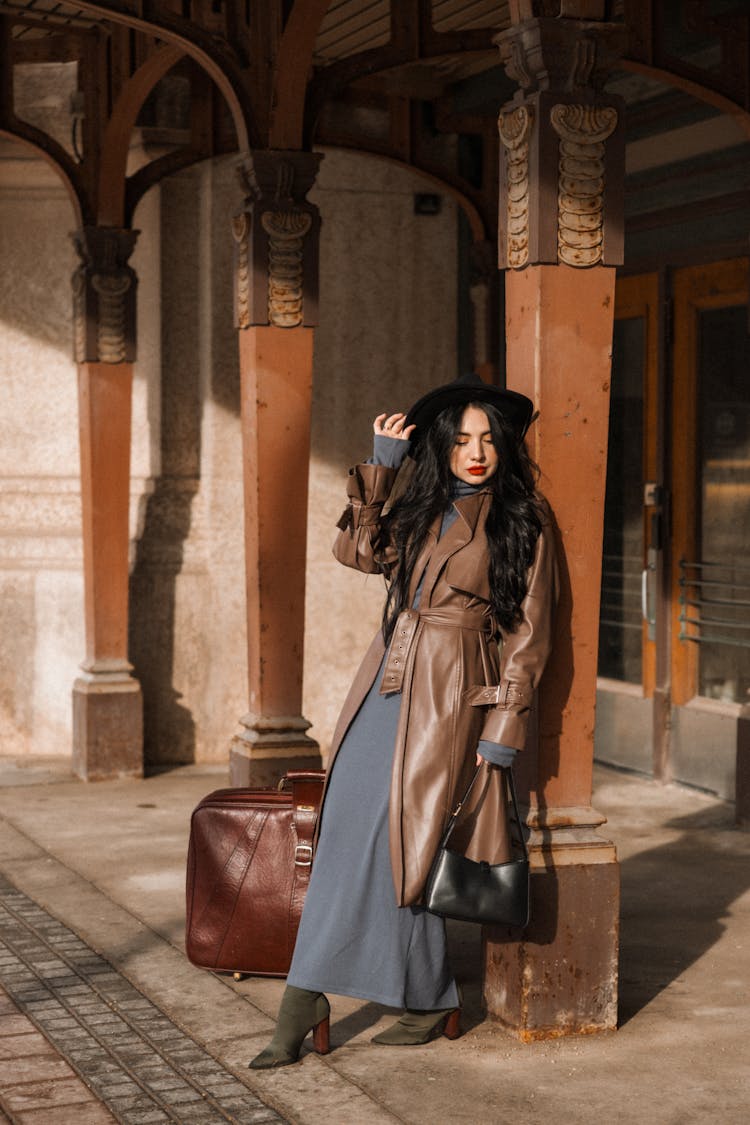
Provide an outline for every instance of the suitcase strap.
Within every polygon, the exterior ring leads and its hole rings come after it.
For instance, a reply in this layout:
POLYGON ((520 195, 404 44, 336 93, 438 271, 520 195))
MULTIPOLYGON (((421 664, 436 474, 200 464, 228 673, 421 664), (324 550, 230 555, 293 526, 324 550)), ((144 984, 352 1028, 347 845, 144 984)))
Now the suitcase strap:
POLYGON ((300 771, 290 771, 284 781, 288 781, 291 789, 291 807, 293 828, 296 838, 295 866, 309 868, 313 860, 313 838, 317 821, 324 774, 322 770, 304 772, 300 771))
POLYGON ((292 792, 293 830, 295 839, 294 874, 289 912, 290 958, 293 948, 297 928, 302 911, 310 877, 313 855, 313 837, 317 820, 322 786, 320 776, 313 778, 309 776, 289 778, 292 792))

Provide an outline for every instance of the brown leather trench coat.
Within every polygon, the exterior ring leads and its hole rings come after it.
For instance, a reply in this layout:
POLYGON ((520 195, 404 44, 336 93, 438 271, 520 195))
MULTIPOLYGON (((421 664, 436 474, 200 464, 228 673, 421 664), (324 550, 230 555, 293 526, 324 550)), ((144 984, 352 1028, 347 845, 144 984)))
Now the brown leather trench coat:
MULTIPOLYGON (((389 811, 391 863, 397 902, 403 906, 418 903, 447 820, 473 774, 477 741, 482 738, 523 750, 532 696, 549 653, 558 583, 554 543, 548 525, 543 528, 529 574, 522 621, 514 633, 498 636, 489 605, 488 553, 484 527, 491 499, 488 488, 455 502, 459 517, 438 541, 441 519, 436 519, 414 569, 409 603, 424 575, 419 609, 404 611, 397 622, 383 676, 381 692, 400 691, 402 700, 393 765, 389 811)), ((396 469, 362 463, 350 471, 348 486, 349 505, 339 523, 340 531, 333 548, 336 559, 367 574, 387 570, 396 557, 391 547, 377 547, 380 518, 396 477, 396 469)), ((462 829, 464 851, 473 858, 496 863, 510 858, 503 771, 487 766, 462 829)), ((384 653, 383 635, 378 631, 355 677, 334 732, 328 770, 329 775, 346 732, 373 683, 384 653)))

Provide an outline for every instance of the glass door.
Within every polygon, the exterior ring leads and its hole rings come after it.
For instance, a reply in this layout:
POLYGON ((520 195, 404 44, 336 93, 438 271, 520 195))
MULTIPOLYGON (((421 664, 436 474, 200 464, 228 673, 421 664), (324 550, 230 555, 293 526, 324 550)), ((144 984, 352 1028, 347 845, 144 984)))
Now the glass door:
POLYGON ((680 705, 697 696, 727 703, 749 703, 750 694, 750 343, 748 315, 748 259, 734 260, 676 271, 674 278, 674 311, 675 325, 672 429, 674 502, 672 588, 672 678, 673 702, 680 705))
POLYGON ((747 258, 619 279, 616 298, 602 575, 596 753, 605 760, 724 791, 725 776, 733 771, 737 736, 731 721, 750 700, 750 325, 748 302, 748 262, 747 258), (670 286, 673 300, 663 299, 670 286))
POLYGON ((658 276, 652 274, 619 279, 616 295, 608 455, 605 506, 598 673, 616 691, 618 685, 629 685, 650 697, 654 686, 656 601, 659 544, 653 541, 651 511, 660 494, 657 473, 658 276))

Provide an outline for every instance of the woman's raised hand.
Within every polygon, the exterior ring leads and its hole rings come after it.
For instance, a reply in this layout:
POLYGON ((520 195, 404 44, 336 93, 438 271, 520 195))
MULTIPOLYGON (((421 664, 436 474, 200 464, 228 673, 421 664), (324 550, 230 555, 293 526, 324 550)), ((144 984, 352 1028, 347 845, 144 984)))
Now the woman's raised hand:
POLYGON ((408 440, 415 428, 414 424, 404 428, 404 424, 406 416, 404 413, 396 413, 389 416, 384 412, 375 418, 373 425, 374 434, 404 440, 408 440))

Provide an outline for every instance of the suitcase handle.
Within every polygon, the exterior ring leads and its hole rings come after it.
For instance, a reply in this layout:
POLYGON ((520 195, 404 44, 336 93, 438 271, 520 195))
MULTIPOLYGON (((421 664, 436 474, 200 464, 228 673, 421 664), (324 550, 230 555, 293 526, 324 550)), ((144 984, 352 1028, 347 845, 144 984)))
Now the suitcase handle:
POLYGON ((325 777, 325 771, 321 769, 314 769, 306 770, 301 769, 297 770, 288 770, 286 774, 281 778, 277 784, 277 789, 280 793, 287 785, 295 782, 304 781, 322 782, 325 777))

